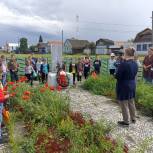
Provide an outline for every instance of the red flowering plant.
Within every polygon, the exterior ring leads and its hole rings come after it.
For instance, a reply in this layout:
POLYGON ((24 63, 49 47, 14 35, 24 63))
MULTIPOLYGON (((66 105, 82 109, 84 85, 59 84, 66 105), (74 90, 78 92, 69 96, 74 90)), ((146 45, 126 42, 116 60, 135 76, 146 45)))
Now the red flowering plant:
MULTIPOLYGON (((86 151, 95 152, 103 152, 103 151, 111 153, 115 153, 118 149, 120 151, 117 153, 124 153, 124 150, 128 151, 124 146, 124 144, 118 146, 118 141, 113 139, 107 140, 106 134, 109 133, 109 127, 95 122, 90 118, 86 118, 79 112, 70 112, 69 102, 69 98, 65 97, 59 92, 52 92, 51 88, 47 84, 40 86, 31 88, 29 85, 23 82, 19 82, 17 87, 15 90, 15 94, 11 98, 11 102, 14 106, 14 112, 20 112, 20 119, 17 115, 15 120, 24 122, 25 126, 26 135, 23 136, 23 142, 19 144, 19 149, 23 148, 25 152, 28 152, 43 153, 41 152, 50 153, 84 152, 86 151)), ((13 94, 12 89, 12 85, 8 86, 8 90, 13 94)), ((59 88, 61 92, 61 87, 59 87, 59 88)), ((18 143, 14 140, 16 144, 18 143)))

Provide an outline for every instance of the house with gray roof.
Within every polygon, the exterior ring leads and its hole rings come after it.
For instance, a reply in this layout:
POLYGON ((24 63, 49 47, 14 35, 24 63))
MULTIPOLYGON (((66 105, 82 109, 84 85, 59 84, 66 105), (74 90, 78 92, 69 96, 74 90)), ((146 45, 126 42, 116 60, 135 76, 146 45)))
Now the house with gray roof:
POLYGON ((134 40, 134 46, 136 50, 137 53, 140 54, 146 54, 150 46, 151 48, 152 46, 152 30, 149 28, 147 28, 137 34, 134 40))
POLYGON ((109 39, 102 39, 102 38, 96 41, 96 54, 108 54, 110 50, 109 51, 109 47, 114 45, 114 41, 113 41, 109 39))
POLYGON ((72 38, 73 39, 67 39, 64 44, 64 53, 69 54, 74 54, 83 53, 85 48, 88 46, 89 46, 89 41, 85 40, 80 40, 72 38))

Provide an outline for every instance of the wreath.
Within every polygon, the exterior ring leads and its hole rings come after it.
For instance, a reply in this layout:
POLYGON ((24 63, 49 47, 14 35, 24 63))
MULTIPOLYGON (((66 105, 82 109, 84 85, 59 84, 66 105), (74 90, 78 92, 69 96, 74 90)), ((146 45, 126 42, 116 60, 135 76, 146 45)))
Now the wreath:
POLYGON ((65 88, 69 86, 69 79, 65 71, 61 70, 57 72, 57 81, 58 85, 64 88, 65 88))

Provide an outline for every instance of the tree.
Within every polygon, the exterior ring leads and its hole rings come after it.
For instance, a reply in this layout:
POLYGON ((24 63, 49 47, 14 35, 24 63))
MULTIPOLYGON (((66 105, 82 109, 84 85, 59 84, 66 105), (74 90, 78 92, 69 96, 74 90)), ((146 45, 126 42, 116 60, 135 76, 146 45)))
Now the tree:
POLYGON ((28 49, 28 47, 27 38, 21 38, 20 41, 20 52, 23 53, 27 51, 28 49))
POLYGON ((37 46, 33 45, 29 47, 29 50, 33 52, 36 52, 37 50, 37 46))
POLYGON ((43 39, 41 35, 40 35, 39 39, 39 43, 42 43, 43 41, 43 39))

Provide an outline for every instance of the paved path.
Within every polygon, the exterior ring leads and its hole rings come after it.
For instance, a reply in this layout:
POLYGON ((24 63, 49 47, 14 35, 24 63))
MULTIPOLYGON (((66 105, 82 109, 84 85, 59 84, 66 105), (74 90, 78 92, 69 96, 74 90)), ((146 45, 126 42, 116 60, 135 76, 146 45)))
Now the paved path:
MULTIPOLYGON (((106 120, 114 125, 113 128, 112 133, 111 133, 113 137, 118 137, 122 139, 129 147, 131 151, 132 152, 136 152, 136 148, 141 148, 138 146, 142 145, 140 146, 142 147, 144 143, 144 140, 150 138, 153 134, 153 121, 150 117, 145 117, 138 113, 139 118, 138 116, 137 123, 135 124, 131 124, 129 128, 117 127, 117 122, 118 120, 122 120, 121 111, 118 104, 115 103, 111 101, 111 99, 106 98, 106 97, 94 95, 80 88, 76 88, 68 91, 71 101, 71 108, 76 111, 80 111, 83 113, 89 114, 95 121, 99 121, 103 119, 106 120)), ((150 148, 144 153, 153 153, 153 145, 151 146, 150 144, 150 148)))

